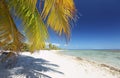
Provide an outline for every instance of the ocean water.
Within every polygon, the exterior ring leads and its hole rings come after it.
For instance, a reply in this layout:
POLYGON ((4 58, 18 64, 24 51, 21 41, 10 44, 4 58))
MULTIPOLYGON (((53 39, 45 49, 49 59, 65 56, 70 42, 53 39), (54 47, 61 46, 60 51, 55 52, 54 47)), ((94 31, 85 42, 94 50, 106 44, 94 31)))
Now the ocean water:
POLYGON ((63 50, 65 51, 60 51, 65 54, 74 56, 84 58, 88 60, 94 61, 97 62, 102 63, 113 66, 114 67, 120 68, 120 50, 63 50))

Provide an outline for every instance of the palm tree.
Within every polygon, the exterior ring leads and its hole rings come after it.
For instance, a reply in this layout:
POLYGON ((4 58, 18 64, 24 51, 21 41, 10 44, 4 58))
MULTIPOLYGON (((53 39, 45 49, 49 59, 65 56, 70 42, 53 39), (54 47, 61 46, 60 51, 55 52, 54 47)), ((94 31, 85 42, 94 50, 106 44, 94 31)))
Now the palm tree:
POLYGON ((49 43, 49 49, 52 49, 52 45, 53 44, 49 43))
POLYGON ((73 0, 0 0, 0 47, 6 47, 10 44, 15 46, 13 48, 11 45, 12 51, 20 52, 20 49, 22 42, 26 41, 29 43, 30 47, 30 51, 33 52, 33 51, 42 49, 45 47, 45 43, 49 37, 48 34, 48 27, 49 27, 56 32, 59 36, 64 35, 65 35, 66 39, 68 40, 70 37, 70 21, 74 19, 75 12, 76 12, 73 0), (19 30, 18 29, 15 20, 19 20, 21 21, 21 25, 19 26, 23 29, 19 30), (39 8, 35 6, 39 3, 40 4, 40 8, 39 8), (24 33, 20 32, 23 31, 24 33))

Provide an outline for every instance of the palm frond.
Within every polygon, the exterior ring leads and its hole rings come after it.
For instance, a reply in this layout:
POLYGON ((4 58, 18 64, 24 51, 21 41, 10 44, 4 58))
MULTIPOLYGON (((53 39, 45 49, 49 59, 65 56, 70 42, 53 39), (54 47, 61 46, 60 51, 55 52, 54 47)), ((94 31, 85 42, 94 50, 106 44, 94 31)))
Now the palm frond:
POLYGON ((10 10, 14 10, 17 17, 21 19, 22 21, 22 25, 24 29, 25 33, 25 34, 27 37, 28 41, 31 46, 30 50, 31 48, 31 52, 32 51, 43 49, 45 46, 45 40, 47 40, 48 36, 47 29, 41 17, 41 16, 38 11, 36 7, 36 4, 37 0, 35 0, 35 3, 34 1, 31 2, 31 0, 26 0, 27 2, 27 3, 23 1, 25 0, 13 0, 13 2, 10 1, 9 3, 8 1, 8 3, 10 10), (14 1, 15 1, 17 2, 14 3, 14 1), (30 8, 31 6, 32 8, 32 9, 30 8), (32 5, 32 2, 34 2, 33 3, 32 5))
MULTIPOLYGON (((65 35, 69 40, 70 36, 70 20, 74 20, 75 8, 73 0, 44 0, 44 6, 42 12, 43 13, 39 13, 37 8, 36 5, 36 4, 38 0, 2 0, 6 2, 9 8, 9 10, 7 9, 8 10, 3 13, 1 12, 3 10, 3 7, 1 11, 0 10, 1 14, 0 14, 1 16, 3 15, 4 20, 1 19, 1 17, 0 16, 0 21, 2 22, 4 21, 8 21, 5 23, 6 27, 3 27, 4 24, 0 23, 1 25, 0 30, 4 30, 3 29, 5 30, 0 32, 1 36, 0 37, 2 39, 0 45, 2 44, 2 46, 4 41, 4 44, 9 43, 7 42, 5 43, 4 40, 6 39, 2 38, 7 36, 10 32, 9 36, 8 41, 13 42, 13 46, 14 44, 21 45, 18 43, 20 43, 22 36, 21 34, 17 29, 13 21, 9 12, 10 11, 12 12, 13 16, 18 17, 21 21, 22 19, 22 25, 25 32, 25 34, 27 37, 28 43, 29 41, 31 51, 33 51, 41 49, 45 47, 45 42, 48 38, 48 34, 46 24, 43 23, 47 22, 47 25, 51 27, 51 29, 52 29, 60 35, 65 34, 65 35), (5 34, 1 34, 5 32, 7 33, 5 34), (21 35, 21 36, 18 37, 18 35, 21 35), (8 32, 8 34, 6 31, 10 31, 8 32), (13 34, 13 32, 15 33, 17 34, 13 34), (7 30, 10 29, 12 30, 7 30), (4 14, 5 13, 7 14, 4 14)), ((1 4, 0 6, 2 6, 1 4)))
POLYGON ((20 9, 20 8, 26 8, 29 9, 30 11, 34 12, 35 8, 36 8, 36 3, 37 3, 37 0, 6 0, 7 3, 7 2, 10 8, 14 8, 15 9, 17 8, 17 9, 20 9), (19 7, 20 4, 22 7, 19 7), (19 7, 19 8, 18 8, 19 7))
POLYGON ((74 3, 73 0, 45 0, 44 8, 42 12, 42 17, 45 19, 47 19, 47 24, 56 32, 60 35, 65 34, 69 40, 70 36, 70 20, 71 20, 75 19, 73 18, 76 10, 75 9, 74 3))
POLYGON ((6 47, 9 43, 13 43, 16 47, 16 48, 11 47, 13 51, 17 51, 21 50, 19 49, 21 41, 23 36, 18 30, 15 25, 13 20, 9 12, 9 10, 5 2, 3 1, 4 2, 0 2, 0 18, 1 16, 0 21, 0 39, 1 45, 2 47, 6 47))

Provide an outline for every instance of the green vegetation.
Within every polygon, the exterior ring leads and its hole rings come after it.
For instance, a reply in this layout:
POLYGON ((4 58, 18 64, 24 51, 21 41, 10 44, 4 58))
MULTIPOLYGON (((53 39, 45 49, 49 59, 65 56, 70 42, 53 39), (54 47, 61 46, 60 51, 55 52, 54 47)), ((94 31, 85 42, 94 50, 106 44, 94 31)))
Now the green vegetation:
POLYGON ((50 43, 49 46, 48 50, 49 49, 52 50, 60 50, 60 48, 59 47, 54 45, 50 43))
MULTIPOLYGON (((32 52, 33 52, 36 50, 44 49, 45 47, 45 43, 48 39, 49 38, 48 31, 48 27, 49 27, 56 32, 59 36, 64 35, 68 41, 70 37, 70 26, 69 22, 74 19, 75 12, 76 12, 73 0, 40 0, 40 2, 37 0, 0 0, 0 47, 4 49, 8 49, 15 52, 21 52, 21 50, 24 49, 20 47, 28 48, 28 47, 26 47, 22 44, 26 41, 28 42, 27 45, 29 45, 29 51, 32 52), (18 25, 23 29, 18 30, 18 29, 15 22, 17 19, 21 21, 21 25, 18 25), (37 7, 36 6, 37 3, 42 4, 40 7, 40 9, 37 7), (21 31, 25 33, 24 34, 22 33, 21 32, 21 31)), ((50 48, 55 49, 57 49, 57 47, 53 45, 51 46, 50 44, 50 48)))

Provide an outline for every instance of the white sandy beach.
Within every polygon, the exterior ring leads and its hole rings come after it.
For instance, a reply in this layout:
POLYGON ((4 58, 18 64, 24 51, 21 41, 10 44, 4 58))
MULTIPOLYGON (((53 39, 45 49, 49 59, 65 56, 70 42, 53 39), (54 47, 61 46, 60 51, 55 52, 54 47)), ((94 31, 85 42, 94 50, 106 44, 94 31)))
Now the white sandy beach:
POLYGON ((10 69, 5 69, 1 67, 0 68, 0 78, 120 78, 120 72, 119 70, 117 71, 113 69, 108 68, 108 67, 100 65, 101 64, 96 64, 96 63, 81 59, 76 58, 74 57, 61 54, 60 54, 55 51, 50 51, 44 50, 46 51, 42 51, 31 54, 27 52, 22 53, 18 58, 17 64, 16 64, 14 68, 10 69))

